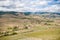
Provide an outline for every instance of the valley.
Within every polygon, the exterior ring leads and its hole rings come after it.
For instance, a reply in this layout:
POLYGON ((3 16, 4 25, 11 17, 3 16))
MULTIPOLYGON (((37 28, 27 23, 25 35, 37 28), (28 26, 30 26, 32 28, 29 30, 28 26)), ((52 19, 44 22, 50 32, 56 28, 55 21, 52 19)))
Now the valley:
POLYGON ((13 12, 0 12, 0 13, 4 13, 2 14, 0 14, 0 40, 60 40, 60 15, 56 13, 57 14, 52 13, 48 13, 47 11, 47 13, 43 12, 41 15, 40 12, 33 13, 29 12, 17 12, 19 13, 13 12))

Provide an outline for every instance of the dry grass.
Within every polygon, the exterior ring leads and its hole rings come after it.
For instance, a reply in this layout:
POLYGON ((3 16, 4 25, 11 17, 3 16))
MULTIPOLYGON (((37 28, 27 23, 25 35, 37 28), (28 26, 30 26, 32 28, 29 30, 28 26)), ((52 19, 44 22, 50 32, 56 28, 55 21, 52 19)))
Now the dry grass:
MULTIPOLYGON (((56 18, 58 19, 54 18, 54 20, 52 17, 51 19, 42 17, 43 16, 33 16, 29 15, 31 16, 19 17, 12 16, 14 17, 7 17, 9 16, 0 18, 0 32, 4 32, 2 33, 5 34, 5 31, 8 35, 7 36, 4 36, 0 37, 0 40, 25 40, 27 37, 28 39, 26 40, 30 39, 31 39, 31 36, 33 40, 36 38, 39 38, 37 39, 41 38, 43 40, 60 40, 60 18, 56 18), (10 34, 8 33, 12 34, 10 33, 18 33, 14 35, 9 35, 10 34), (58 20, 59 20, 59 21, 58 22, 58 20), (16 27, 16 28, 15 29, 15 27, 16 27)), ((1 34, 0 33, 0 35, 1 35, 1 34)))

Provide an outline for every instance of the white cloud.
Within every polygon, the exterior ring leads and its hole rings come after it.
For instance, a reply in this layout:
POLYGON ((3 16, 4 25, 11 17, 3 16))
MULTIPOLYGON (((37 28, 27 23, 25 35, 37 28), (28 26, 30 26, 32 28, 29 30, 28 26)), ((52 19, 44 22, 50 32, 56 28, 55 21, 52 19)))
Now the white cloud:
POLYGON ((52 0, 6 0, 4 1, 0 1, 0 10, 5 11, 34 11, 32 12, 37 11, 48 11, 52 12, 50 11, 54 12, 58 11, 57 12, 60 10, 60 6, 59 6, 56 4, 57 5, 53 4, 55 5, 49 4, 47 4, 52 2, 52 0), (4 6, 6 7, 1 7, 4 6), (7 8, 8 7, 10 8, 7 8))
POLYGON ((53 6, 50 6, 46 8, 42 9, 42 11, 54 12, 60 12, 57 10, 60 10, 60 6, 56 5, 51 5, 53 6))

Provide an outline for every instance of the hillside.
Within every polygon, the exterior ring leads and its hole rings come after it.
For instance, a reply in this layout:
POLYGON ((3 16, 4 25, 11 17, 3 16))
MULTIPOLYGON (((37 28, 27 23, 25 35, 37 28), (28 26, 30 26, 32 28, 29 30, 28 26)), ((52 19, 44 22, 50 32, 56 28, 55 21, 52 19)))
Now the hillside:
MULTIPOLYGON (((45 12, 35 12, 33 13, 33 12, 0 12, 0 36, 1 37, 0 40, 19 40, 20 39, 20 40, 24 40, 24 38, 26 38, 29 37, 30 39, 32 37, 34 38, 32 40, 34 39, 35 37, 38 38, 38 39, 41 38, 42 40, 59 40, 60 37, 60 14, 57 14, 57 13, 48 13, 48 12, 45 13, 45 12), (49 38, 50 35, 50 38, 49 38), (23 36, 22 35, 23 35, 23 36), (48 38, 47 37, 48 37, 48 38), (20 38, 21 38, 21 39, 20 38)), ((27 40, 29 40, 27 39, 27 40)))

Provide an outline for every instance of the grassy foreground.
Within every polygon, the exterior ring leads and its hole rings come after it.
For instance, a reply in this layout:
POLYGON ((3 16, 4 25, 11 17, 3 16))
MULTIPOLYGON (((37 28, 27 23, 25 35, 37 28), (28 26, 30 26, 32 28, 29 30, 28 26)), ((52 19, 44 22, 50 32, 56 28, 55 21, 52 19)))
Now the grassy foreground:
MULTIPOLYGON (((22 39, 27 40, 25 39, 23 38, 30 38, 31 40, 31 37, 35 38, 41 38, 43 40, 60 40, 60 29, 54 29, 50 30, 52 29, 46 29, 48 30, 36 31, 32 32, 20 33, 15 35, 9 36, 0 37, 0 40, 24 40, 22 39)), ((37 39, 37 40, 38 40, 39 39, 37 39)))

